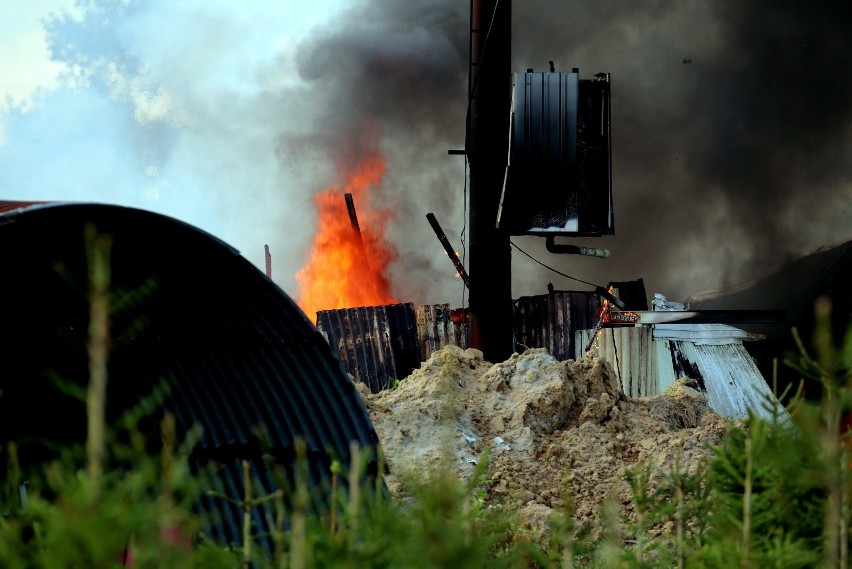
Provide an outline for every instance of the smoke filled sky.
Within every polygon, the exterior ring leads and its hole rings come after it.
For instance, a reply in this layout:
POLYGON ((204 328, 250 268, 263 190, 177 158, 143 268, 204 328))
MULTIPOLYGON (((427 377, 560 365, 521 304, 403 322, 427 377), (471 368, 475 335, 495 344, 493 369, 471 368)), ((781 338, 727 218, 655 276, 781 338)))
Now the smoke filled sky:
MULTIPOLYGON (((311 196, 338 182, 338 175, 377 145, 389 169, 370 199, 395 211, 386 236, 399 255, 389 270, 397 298, 409 301, 461 303, 462 287, 424 215, 433 211, 458 250, 464 223, 464 162, 446 150, 463 147, 467 81, 469 4, 458 0, 315 0, 311 1, 34 0, 0 5, 0 199, 97 201, 150 209, 193 224, 230 243, 261 269, 264 243, 271 245, 274 280, 293 296, 299 294, 294 277, 307 259, 316 224, 311 196)), ((842 0, 681 0, 597 1, 527 0, 513 3, 513 68, 545 70, 550 59, 559 71, 579 67, 582 79, 602 71, 612 73, 614 195, 617 236, 568 241, 610 248, 609 260, 549 255, 541 238, 512 239, 534 256, 566 273, 595 282, 644 278, 650 294, 659 290, 674 299, 752 278, 794 257, 852 235, 852 6, 842 0)), ((588 288, 545 270, 513 252, 513 296, 542 294, 550 281, 560 290, 588 288)))

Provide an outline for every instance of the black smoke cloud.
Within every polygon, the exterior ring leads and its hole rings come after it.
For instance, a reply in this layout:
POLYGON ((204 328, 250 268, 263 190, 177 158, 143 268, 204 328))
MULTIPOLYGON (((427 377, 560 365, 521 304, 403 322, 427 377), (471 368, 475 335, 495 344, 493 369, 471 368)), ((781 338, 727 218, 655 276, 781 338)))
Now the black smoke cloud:
MULTIPOLYGON (((387 236, 399 253, 399 259, 390 271, 399 298, 421 302, 461 301, 461 290, 455 285, 451 263, 447 260, 424 215, 434 211, 461 249, 459 235, 463 221, 464 163, 457 157, 448 157, 447 149, 463 146, 468 47, 468 7, 454 2, 396 2, 384 0, 358 3, 336 21, 314 33, 297 51, 297 67, 310 95, 311 128, 296 135, 286 134, 281 138, 280 153, 286 167, 307 162, 332 162, 344 169, 359 157, 359 145, 379 144, 390 168, 378 193, 373 196, 377 205, 397 211, 387 236)), ((334 170, 321 181, 315 181, 318 190, 337 181, 334 170)))
MULTIPOLYGON (((748 279, 823 244, 852 237, 852 135, 852 44, 847 40, 852 18, 849 2, 699 0, 642 2, 527 0, 513 5, 513 68, 546 70, 549 59, 562 71, 577 66, 585 79, 602 70, 613 74, 613 164, 617 236, 572 241, 610 248, 610 260, 548 255, 538 238, 513 238, 520 246, 559 270, 599 283, 643 277, 649 288, 675 298, 748 279)), ((460 285, 452 279, 453 270, 425 221, 425 213, 434 212, 458 248, 464 223, 463 204, 464 170, 462 161, 445 151, 463 146, 467 83, 469 5, 465 2, 442 0, 415 2, 361 1, 335 21, 314 33, 299 49, 298 70, 310 88, 311 129, 282 135, 280 152, 285 168, 307 152, 316 157, 340 157, 351 134, 376 127, 390 169, 377 199, 398 209, 388 237, 401 252, 392 274, 400 297, 418 302, 460 302, 460 285)), ((550 280, 560 289, 585 288, 514 255, 513 295, 541 294, 550 280)))

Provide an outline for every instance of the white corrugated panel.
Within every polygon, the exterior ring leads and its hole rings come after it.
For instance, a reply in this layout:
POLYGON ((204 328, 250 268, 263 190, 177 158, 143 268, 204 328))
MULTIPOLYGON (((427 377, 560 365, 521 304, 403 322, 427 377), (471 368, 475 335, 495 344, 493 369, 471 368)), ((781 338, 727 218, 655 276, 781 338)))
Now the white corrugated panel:
POLYGON ((770 403, 773 397, 771 390, 742 343, 723 345, 697 345, 690 342, 678 342, 682 355, 696 367, 702 378, 695 378, 702 382, 708 399, 708 405, 717 414, 731 418, 747 418, 749 409, 759 416, 771 419, 770 403))
MULTIPOLYGON (((686 376, 696 380, 707 397, 709 407, 717 414, 731 418, 745 418, 750 408, 757 415, 769 418, 772 414, 768 406, 773 396, 771 390, 739 338, 725 338, 720 332, 731 334, 731 330, 723 330, 714 325, 706 329, 679 335, 691 337, 694 341, 664 337, 669 336, 677 337, 681 331, 669 329, 662 338, 647 326, 600 329, 597 341, 597 352, 600 357, 610 362, 620 380, 623 392, 630 397, 652 396, 665 392, 678 378, 686 376)), ((593 330, 581 330, 576 333, 577 359, 583 358, 593 330)))
POLYGON ((678 378, 672 362, 672 353, 671 342, 667 340, 661 340, 655 339, 653 343, 655 349, 658 387, 660 393, 663 393, 672 386, 678 378))
MULTIPOLYGON (((603 328, 598 332, 596 353, 611 364, 622 386, 622 392, 631 397, 640 397, 659 394, 660 390, 658 379, 657 356, 650 327, 625 327, 603 328)), ((593 330, 581 330, 576 334, 577 358, 583 358, 593 330)))

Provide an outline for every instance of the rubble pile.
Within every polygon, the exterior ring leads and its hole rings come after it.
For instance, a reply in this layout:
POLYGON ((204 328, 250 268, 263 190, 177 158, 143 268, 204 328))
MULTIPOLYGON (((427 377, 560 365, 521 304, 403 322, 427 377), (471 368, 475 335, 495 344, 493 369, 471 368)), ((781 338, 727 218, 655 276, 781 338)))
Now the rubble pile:
POLYGON ((718 443, 726 430, 726 421, 709 410, 703 395, 680 380, 667 394, 652 398, 626 399, 609 364, 595 357, 580 361, 559 362, 543 349, 532 349, 495 365, 485 362, 480 351, 449 346, 433 354, 419 369, 393 389, 374 395, 360 389, 391 470, 386 481, 393 496, 402 499, 406 493, 401 474, 431 472, 441 465, 452 465, 461 479, 469 478, 486 449, 490 457, 485 479, 488 501, 514 514, 529 527, 546 534, 552 510, 563 505, 566 498, 572 501, 575 518, 582 523, 593 523, 608 497, 627 511, 632 506, 624 469, 646 460, 654 467, 651 481, 678 466, 683 470, 694 473, 708 452, 707 445, 718 443))

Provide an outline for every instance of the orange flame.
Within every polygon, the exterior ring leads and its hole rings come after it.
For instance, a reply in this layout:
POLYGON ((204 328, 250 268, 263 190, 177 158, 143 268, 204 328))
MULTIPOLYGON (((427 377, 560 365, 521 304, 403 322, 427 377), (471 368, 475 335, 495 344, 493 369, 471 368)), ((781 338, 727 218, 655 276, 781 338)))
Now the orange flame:
POLYGON ((317 311, 351 307, 390 304, 398 302, 391 293, 387 270, 389 265, 396 257, 396 251, 384 239, 386 225, 393 212, 386 209, 372 209, 368 197, 369 190, 380 185, 387 168, 379 149, 374 148, 367 151, 342 173, 341 187, 330 187, 313 197, 318 215, 318 227, 308 263, 295 275, 300 288, 300 296, 297 303, 313 322, 317 311), (344 196, 350 192, 357 209, 361 237, 351 224, 344 196))
MULTIPOLYGON (((607 316, 610 310, 609 302, 605 297, 597 310, 596 315, 601 321, 606 321, 607 316)), ((608 285, 607 292, 611 294, 614 290, 614 285, 608 285)))

